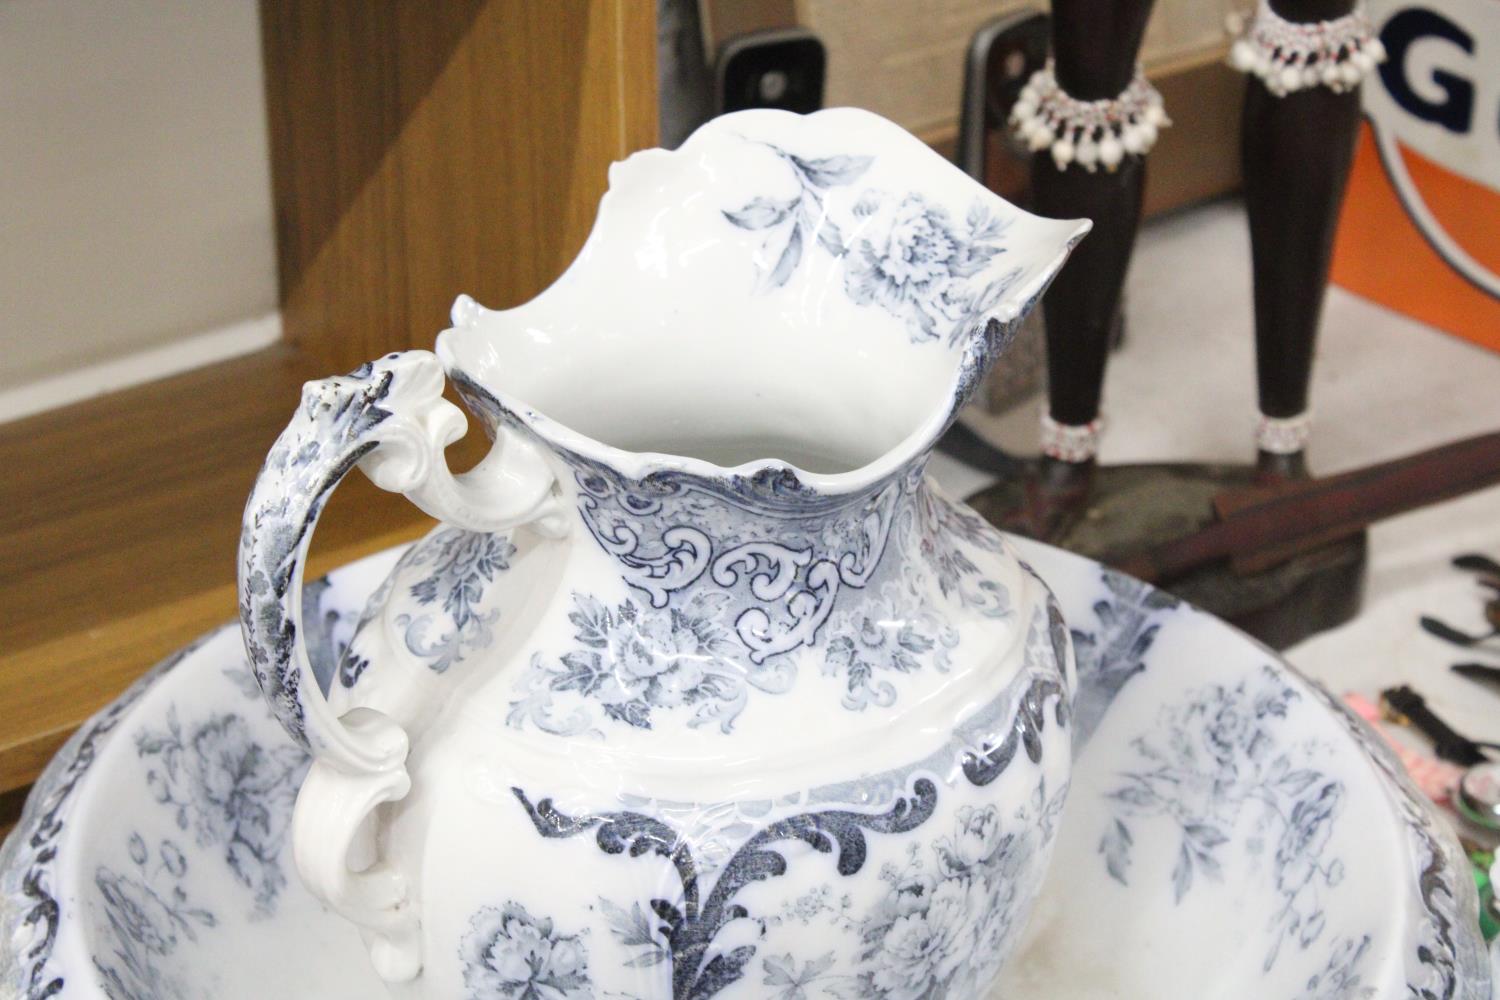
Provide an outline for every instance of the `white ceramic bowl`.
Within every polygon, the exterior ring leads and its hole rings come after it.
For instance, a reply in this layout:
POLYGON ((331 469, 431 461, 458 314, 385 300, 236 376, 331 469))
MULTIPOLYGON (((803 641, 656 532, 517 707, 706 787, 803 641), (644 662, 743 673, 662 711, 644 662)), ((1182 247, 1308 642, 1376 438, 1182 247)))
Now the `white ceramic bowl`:
MULTIPOLYGON (((1078 753, 1065 812, 1036 821, 1061 823, 1054 862, 1023 947, 1007 968, 1001 995, 1059 998, 1147 997, 1426 998, 1486 1000, 1491 988, 1468 863, 1368 729, 1270 653, 1218 621, 1080 558, 1019 541, 1021 553, 1050 581, 1074 630, 1079 652, 1078 753)), ((50 765, 0 858, 0 996, 131 999, 300 997, 339 1000, 382 995, 355 930, 313 902, 291 873, 286 824, 305 761, 269 714, 247 673, 238 633, 227 626, 174 657, 84 727, 50 765)), ((323 657, 346 640, 365 598, 399 555, 393 551, 346 567, 311 591, 323 657)), ((732 996, 782 999, 850 996, 816 967, 794 966, 767 953, 732 996)), ((889 870, 896 893, 936 888, 945 859, 911 859, 927 876, 889 870)), ((839 920, 839 899, 809 897, 778 920, 839 920)), ((956 859, 982 847, 982 831, 958 832, 946 846, 956 859)), ((567 936, 541 933, 549 954, 566 961, 567 936)), ((912 956, 891 950, 892 976, 912 956)))

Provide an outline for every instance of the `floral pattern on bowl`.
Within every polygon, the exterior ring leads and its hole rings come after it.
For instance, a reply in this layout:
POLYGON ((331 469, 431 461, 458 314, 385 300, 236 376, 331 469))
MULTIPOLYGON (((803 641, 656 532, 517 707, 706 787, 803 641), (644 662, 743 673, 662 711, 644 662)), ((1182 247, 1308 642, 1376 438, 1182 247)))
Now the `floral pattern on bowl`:
MULTIPOLYGON (((1004 890, 1007 867, 1028 833, 1052 822, 1059 828, 1056 860, 1016 959, 1001 973, 1002 993, 1080 1000, 1119 995, 1487 1000, 1488 964, 1476 926, 1467 861, 1365 726, 1262 649, 1206 616, 1084 560, 1022 542, 1021 554, 1053 581, 1079 650, 1079 756, 1065 808, 1048 788, 1013 817, 971 808, 877 875, 884 903, 855 913, 833 880, 818 882, 762 918, 768 935, 732 995, 785 1000, 859 996, 914 997, 913 985, 946 984, 931 997, 972 998, 959 942, 985 942, 1008 929, 955 916, 1004 910, 958 908, 957 899, 1004 890), (774 940, 837 923, 860 963, 851 977, 835 959, 795 957, 774 940), (1302 945, 1310 914, 1309 885, 1316 885, 1323 919, 1318 934, 1302 945), (1130 834, 1123 860, 1110 838, 1118 821, 1130 834), (1195 795, 1162 794, 1174 775, 1195 795), (1133 917, 1100 924, 1100 913, 1126 911, 1133 917), (1182 852, 1192 854, 1190 879, 1180 875, 1182 852), (1171 941, 1171 962, 1159 960, 1161 941, 1171 941), (1206 817, 1216 833, 1188 828, 1206 817)), ((169 660, 81 730, 50 765, 0 856, 0 984, 24 998, 298 997, 345 1000, 381 995, 355 931, 316 905, 296 881, 276 834, 288 817, 278 774, 292 760, 291 743, 260 703, 247 696, 243 651, 227 628, 169 660), (160 795, 160 774, 169 748, 179 757, 169 796, 160 795), (196 748, 246 777, 230 782, 196 748)), ((588 997, 601 956, 622 948, 650 969, 668 963, 650 907, 596 897, 600 929, 565 925, 529 902, 498 898, 472 914, 461 958, 476 996, 588 997)), ((394 552, 338 571, 330 587, 311 589, 325 679, 356 622, 363 599, 396 559, 394 552)), ((747 814, 702 861, 718 872, 766 818, 747 814)))

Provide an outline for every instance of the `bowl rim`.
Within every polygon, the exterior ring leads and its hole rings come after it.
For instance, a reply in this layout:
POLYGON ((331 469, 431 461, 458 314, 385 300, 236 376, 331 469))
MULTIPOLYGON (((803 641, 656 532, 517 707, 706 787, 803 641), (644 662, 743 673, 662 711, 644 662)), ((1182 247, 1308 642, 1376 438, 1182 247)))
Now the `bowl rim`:
MULTIPOLYGON (((148 690, 192 675, 193 664, 206 656, 234 625, 226 622, 166 657, 77 731, 48 763, 26 803, 20 820, 0 849, 0 945, 0 983, 19 985, 26 997, 32 976, 83 979, 86 990, 69 990, 68 996, 105 997, 94 976, 86 926, 76 913, 83 908, 67 877, 78 878, 79 861, 66 848, 84 834, 68 821, 88 796, 99 763, 129 740, 119 737, 145 702, 148 690), (56 909, 40 951, 36 941, 21 941, 15 934, 37 901, 35 893, 22 894, 28 875, 42 874, 38 885, 56 909)), ((1426 851, 1427 870, 1405 869, 1415 881, 1406 894, 1408 924, 1423 919, 1438 922, 1450 936, 1456 988, 1452 1000, 1489 1000, 1489 958, 1477 922, 1462 917, 1477 910, 1477 891, 1456 836, 1412 783, 1377 733, 1329 692, 1261 642, 1213 616, 1180 601, 1192 617, 1246 643, 1337 721, 1371 768, 1410 858, 1418 861, 1426 851)), ((337 568, 323 579, 371 593, 410 543, 379 552, 337 568)), ((1039 558, 1080 571, 1103 569, 1095 561, 1026 539, 1011 539, 1025 559, 1039 558)), ((1419 957, 1406 952, 1393 967, 1405 977, 1419 957)), ((1156 590, 1140 583, 1144 595, 1156 590)))

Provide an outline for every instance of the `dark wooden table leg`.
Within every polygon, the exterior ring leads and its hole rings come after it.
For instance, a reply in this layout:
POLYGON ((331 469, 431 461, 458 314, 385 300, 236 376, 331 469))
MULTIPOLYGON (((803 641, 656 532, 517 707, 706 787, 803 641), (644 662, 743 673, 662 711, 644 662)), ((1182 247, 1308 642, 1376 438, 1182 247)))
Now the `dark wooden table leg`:
MULTIPOLYGON (((1242 121, 1242 163, 1252 251, 1258 395, 1262 419, 1257 467, 1265 478, 1306 476, 1305 448, 1297 444, 1305 437, 1311 372, 1338 216, 1352 162, 1359 119, 1359 89, 1337 92, 1322 84, 1276 97, 1256 75, 1248 75, 1242 121)), ((1272 11, 1291 22, 1317 22, 1343 17, 1353 9, 1355 0, 1271 0, 1272 11)))
MULTIPOLYGON (((1033 210, 1051 218, 1090 218, 1095 226, 1053 284, 1044 305, 1048 362, 1050 431, 1087 438, 1086 428, 1098 419, 1105 366, 1123 284, 1140 221, 1145 174, 1144 156, 1126 155, 1114 170, 1089 170, 1075 162, 1059 170, 1049 149, 1036 152, 1032 164, 1033 210)), ((1152 0, 1055 0, 1052 19, 1054 73, 1060 88, 1078 100, 1114 99, 1131 83, 1152 0)), ((1092 491, 1095 463, 1091 446, 1068 452, 1053 448, 1043 455, 1023 494, 1024 503, 1004 517, 1005 526, 1037 538, 1053 538, 1081 513, 1092 491)))

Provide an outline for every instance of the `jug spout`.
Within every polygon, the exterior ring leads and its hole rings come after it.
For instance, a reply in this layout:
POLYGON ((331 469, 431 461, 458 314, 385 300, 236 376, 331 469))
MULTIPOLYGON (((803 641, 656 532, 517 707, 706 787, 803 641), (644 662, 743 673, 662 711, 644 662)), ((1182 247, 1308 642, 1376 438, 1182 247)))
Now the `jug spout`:
POLYGON ((594 229, 575 263, 553 286, 522 307, 493 312, 462 296, 437 351, 458 389, 491 432, 514 429, 551 456, 581 537, 592 537, 627 586, 633 603, 608 609, 621 615, 670 610, 734 623, 726 642, 740 674, 784 666, 787 654, 819 642, 835 612, 854 614, 882 594, 881 580, 908 576, 884 562, 934 548, 922 535, 942 505, 922 482, 927 457, 1089 224, 1033 217, 983 188, 902 129, 866 111, 839 109, 808 116, 756 111, 724 116, 702 127, 679 150, 641 152, 614 166, 594 229), (911 544, 892 545, 892 534, 909 530, 911 544))
POLYGON ((680 149, 643 151, 613 166, 594 229, 576 261, 554 285, 522 307, 493 312, 461 297, 437 349, 450 374, 557 449, 634 467, 639 479, 654 469, 759 473, 775 465, 796 470, 795 479, 829 493, 865 488, 926 451, 951 422, 1090 224, 1031 216, 993 194, 899 127, 867 111, 836 109, 809 116, 758 110, 720 117, 699 129, 680 149))

